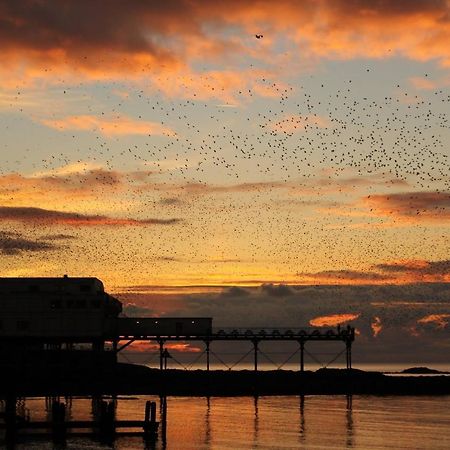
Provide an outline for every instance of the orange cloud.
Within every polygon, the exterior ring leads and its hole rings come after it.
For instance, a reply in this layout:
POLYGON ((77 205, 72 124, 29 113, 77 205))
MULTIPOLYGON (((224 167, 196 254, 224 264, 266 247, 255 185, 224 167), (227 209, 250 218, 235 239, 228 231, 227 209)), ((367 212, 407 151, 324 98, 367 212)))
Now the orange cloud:
POLYGON ((445 77, 440 77, 436 79, 430 79, 427 77, 411 77, 409 80, 412 85, 417 89, 422 90, 430 90, 437 89, 441 87, 446 87, 450 85, 450 76, 443 76, 445 77))
POLYGON ((331 327, 347 323, 356 319, 359 318, 360 314, 333 314, 335 315, 321 316, 317 317, 310 320, 309 323, 311 326, 318 327, 324 327, 326 326, 331 327))
POLYGON ((373 332, 373 337, 377 337, 383 328, 383 327, 381 323, 381 319, 377 316, 375 316, 371 324, 371 328, 373 332))
POLYGON ((2 70, 5 79, 25 79, 35 77, 53 77, 71 73, 96 79, 111 79, 118 76, 147 78, 150 72, 164 73, 185 66, 191 66, 196 61, 215 61, 221 57, 238 60, 249 56, 267 61, 276 60, 277 38, 283 37, 298 47, 303 59, 318 59, 381 58, 398 55, 419 60, 437 60, 443 65, 450 65, 450 51, 448 45, 450 38, 450 6, 446 0, 398 0, 394 2, 363 0, 345 1, 305 0, 301 2, 293 0, 280 0, 275 4, 269 0, 210 2, 179 0, 171 2, 127 2, 126 6, 119 0, 109 0, 107 14, 103 3, 72 0, 61 0, 57 2, 24 0, 19 3, 13 0, 3 0, 1 8, 2 26, 0 33, 0 44, 2 48, 2 70), (254 32, 264 30, 265 40, 260 41, 255 51, 254 32))
POLYGON ((47 126, 59 130, 80 130, 97 132, 109 137, 119 135, 174 135, 174 133, 170 128, 158 123, 146 121, 139 121, 123 116, 118 116, 114 118, 107 119, 101 118, 91 115, 80 115, 78 116, 70 116, 57 120, 42 120, 42 123, 47 126))
POLYGON ((450 319, 450 314, 431 314, 422 318, 417 321, 419 324, 434 324, 440 329, 445 329, 449 322, 445 319, 450 319))
MULTIPOLYGON (((136 341, 129 345, 126 350, 127 351, 143 353, 148 352, 159 352, 159 344, 151 342, 145 341, 136 341)), ((165 343, 164 347, 170 352, 171 351, 186 353, 198 353, 202 351, 202 349, 189 343, 181 342, 177 342, 175 343, 165 343)))
POLYGON ((276 87, 267 81, 279 76, 275 71, 251 69, 253 70, 230 69, 220 70, 210 70, 199 73, 195 72, 187 66, 183 66, 180 70, 172 70, 161 76, 151 76, 150 90, 159 90, 169 97, 199 100, 216 99, 226 103, 222 107, 230 105, 238 106, 256 96, 270 98, 278 97, 280 88, 287 88, 284 84, 278 81, 276 87))

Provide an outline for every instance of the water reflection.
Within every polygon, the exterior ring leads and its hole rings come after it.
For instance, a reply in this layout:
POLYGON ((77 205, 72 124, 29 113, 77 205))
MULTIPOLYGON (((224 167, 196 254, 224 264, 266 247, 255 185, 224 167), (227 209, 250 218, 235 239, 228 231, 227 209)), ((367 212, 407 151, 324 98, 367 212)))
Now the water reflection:
POLYGON ((165 396, 161 396, 159 397, 160 403, 160 433, 162 445, 162 450, 165 450, 167 447, 167 397, 165 396))
POLYGON ((211 442, 211 425, 210 421, 211 407, 211 399, 208 395, 208 397, 206 397, 206 403, 205 424, 205 438, 204 440, 205 448, 210 448, 211 442))
POLYGON ((305 397, 304 395, 300 395, 300 407, 299 411, 300 417, 300 428, 299 432, 300 442, 304 442, 305 440, 305 397))
MULTIPOLYGON (((152 401, 159 403, 159 414, 160 428, 157 440, 147 441, 141 436, 118 436, 106 445, 117 450, 128 449, 164 450, 169 449, 197 450, 232 449, 248 450, 268 448, 383 448, 388 445, 392 448, 447 449, 450 438, 450 397, 390 397, 333 396, 263 397, 216 397, 212 398, 160 397, 150 397, 152 401)), ((2 402, 2 419, 7 422, 7 411, 26 417, 31 416, 31 421, 46 421, 54 402, 65 403, 68 414, 75 420, 90 420, 100 413, 102 401, 113 405, 118 420, 142 420, 148 396, 137 397, 103 398, 95 397, 14 399, 14 403, 2 402)), ((105 445, 91 437, 67 437, 67 442, 62 442, 55 446, 50 437, 37 440, 31 437, 19 438, 13 446, 4 440, 4 431, 0 435, 0 448, 49 450, 71 448, 105 449, 105 445)))
POLYGON ((254 446, 256 446, 259 440, 259 425, 258 404, 258 395, 253 397, 254 415, 253 427, 254 431, 253 436, 253 440, 254 446))
POLYGON ((346 410, 346 434, 347 438, 346 441, 347 447, 353 447, 353 396, 351 395, 347 395, 346 410))

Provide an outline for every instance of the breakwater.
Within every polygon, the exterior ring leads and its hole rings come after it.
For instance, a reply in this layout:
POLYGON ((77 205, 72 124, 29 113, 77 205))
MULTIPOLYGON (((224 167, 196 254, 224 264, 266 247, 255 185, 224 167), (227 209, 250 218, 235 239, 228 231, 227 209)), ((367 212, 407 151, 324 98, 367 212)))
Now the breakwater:
POLYGON ((162 371, 141 366, 128 364, 118 364, 93 371, 62 368, 44 371, 24 372, 10 371, 5 373, 5 382, 1 385, 0 395, 5 396, 12 393, 23 396, 54 395, 131 394, 145 394, 187 396, 229 396, 252 395, 335 395, 348 394, 375 395, 450 395, 450 376, 410 376, 394 377, 385 375, 379 372, 368 372, 355 369, 321 369, 315 372, 309 371, 304 372, 279 370, 258 372, 246 370, 239 371, 167 370, 162 371))

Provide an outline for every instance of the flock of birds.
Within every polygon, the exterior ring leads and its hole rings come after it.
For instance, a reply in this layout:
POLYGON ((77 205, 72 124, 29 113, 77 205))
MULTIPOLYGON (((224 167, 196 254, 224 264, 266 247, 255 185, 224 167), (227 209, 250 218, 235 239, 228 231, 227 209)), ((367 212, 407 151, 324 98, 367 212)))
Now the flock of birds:
MULTIPOLYGON (((137 91, 127 83, 111 82, 99 89, 103 110, 91 103, 85 112, 103 118, 118 118, 134 114, 136 122, 145 121, 155 122, 172 131, 165 135, 105 136, 100 128, 93 131, 87 146, 86 131, 51 131, 66 138, 67 148, 33 163, 35 171, 54 172, 60 183, 66 181, 69 192, 75 182, 82 183, 89 176, 97 177, 96 183, 92 183, 92 197, 100 198, 119 185, 115 173, 125 173, 129 179, 128 191, 105 199, 105 206, 111 201, 122 216, 177 218, 176 232, 166 233, 170 226, 133 227, 133 231, 124 231, 124 241, 108 228, 83 230, 72 228, 70 234, 91 235, 93 246, 86 252, 96 259, 99 254, 122 261, 131 273, 144 263, 154 267, 184 261, 194 272, 199 264, 206 263, 221 268, 225 262, 262 262, 268 269, 274 261, 284 261, 291 270, 302 265, 304 256, 320 247, 322 253, 328 253, 333 268, 359 258, 360 263, 375 258, 381 245, 385 245, 384 235, 374 239, 369 230, 355 242, 346 240, 347 248, 343 251, 338 232, 326 230, 336 220, 332 213, 316 214, 317 224, 307 220, 311 213, 301 213, 303 207, 339 205, 340 194, 345 201, 356 199, 343 187, 346 181, 357 196, 360 182, 365 181, 370 192, 395 192, 395 180, 404 182, 409 191, 449 192, 450 186, 449 114, 450 94, 443 89, 422 93, 412 89, 406 82, 366 89, 365 83, 375 83, 370 70, 363 68, 355 80, 325 81, 317 77, 305 77, 305 83, 275 81, 268 76, 246 81, 241 89, 231 90, 206 74, 196 81, 202 92, 193 92, 185 79, 185 92, 177 99, 171 98, 163 88, 159 92, 151 86, 137 91), (90 173, 88 169, 75 179, 73 174, 60 175, 55 170, 70 164, 81 164, 87 161, 105 169, 90 173), (378 182, 370 187, 371 179, 384 180, 385 186, 378 182), (329 195, 330 186, 336 190, 329 195)), ((28 168, 34 149, 27 149, 20 160, 18 149, 3 165, 19 172, 28 168)), ((392 258, 398 257, 402 251, 411 256, 420 255, 422 244, 413 249, 408 239, 392 246, 392 258)), ((75 88, 64 88, 64 95, 78 95, 84 90, 81 85, 75 88)), ((64 250, 75 253, 84 247, 71 241, 64 250)), ((77 211, 75 201, 67 210, 77 211)), ((263 34, 256 34, 255 39, 263 39, 263 34)), ((426 244, 436 247, 437 241, 426 244)))

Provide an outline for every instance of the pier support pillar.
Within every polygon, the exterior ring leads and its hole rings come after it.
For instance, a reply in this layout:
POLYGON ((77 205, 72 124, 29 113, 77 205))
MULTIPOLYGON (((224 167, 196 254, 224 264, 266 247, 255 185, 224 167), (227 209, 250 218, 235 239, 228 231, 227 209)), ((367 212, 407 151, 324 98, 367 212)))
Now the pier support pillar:
POLYGON ((253 339, 252 341, 254 348, 254 370, 255 372, 258 371, 258 346, 259 342, 257 339, 253 339))
POLYGON ((351 369, 352 367, 352 358, 351 349, 352 345, 351 341, 347 341, 346 344, 346 367, 347 369, 351 369))
POLYGON ((304 371, 304 344, 305 344, 303 340, 301 340, 299 341, 300 347, 300 372, 303 373, 304 371))
POLYGON ((164 340, 160 339, 161 340, 158 340, 159 345, 160 361, 160 370, 162 371, 164 368, 164 340))
POLYGON ((208 341, 205 341, 206 349, 206 370, 209 371, 210 369, 210 341, 206 340, 208 341))

